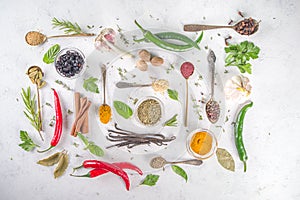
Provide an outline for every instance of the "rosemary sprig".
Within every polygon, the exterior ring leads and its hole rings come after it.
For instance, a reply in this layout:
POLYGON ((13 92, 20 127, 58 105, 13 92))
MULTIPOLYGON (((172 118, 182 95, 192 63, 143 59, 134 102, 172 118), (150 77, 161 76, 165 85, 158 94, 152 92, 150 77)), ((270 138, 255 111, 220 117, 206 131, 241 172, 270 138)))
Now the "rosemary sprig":
POLYGON ((44 140, 41 134, 42 122, 40 118, 39 119, 39 115, 36 103, 36 97, 34 94, 32 97, 30 87, 29 87, 25 90, 23 87, 21 95, 26 109, 23 111, 25 115, 28 119, 33 127, 38 131, 43 142, 44 140))
POLYGON ((174 116, 165 122, 164 126, 172 126, 176 127, 177 125, 177 114, 174 115, 174 116))
POLYGON ((74 23, 71 22, 66 20, 58 20, 57 18, 53 18, 52 21, 53 28, 59 28, 59 30, 64 30, 64 33, 67 34, 83 34, 86 32, 83 32, 81 28, 76 22, 74 23))

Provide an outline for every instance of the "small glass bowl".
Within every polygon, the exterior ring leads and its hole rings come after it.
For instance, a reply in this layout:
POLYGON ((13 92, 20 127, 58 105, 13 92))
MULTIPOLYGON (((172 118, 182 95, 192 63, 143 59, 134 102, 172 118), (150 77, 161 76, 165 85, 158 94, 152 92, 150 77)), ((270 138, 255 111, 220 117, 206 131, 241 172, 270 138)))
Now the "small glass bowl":
POLYGON ((135 112, 135 119, 138 123, 140 126, 144 127, 148 127, 148 128, 152 127, 156 127, 160 125, 162 122, 164 118, 164 109, 163 104, 160 99, 156 98, 158 97, 151 96, 147 96, 142 98, 136 103, 135 112), (157 101, 159 103, 161 110, 161 116, 160 118, 156 123, 152 124, 144 124, 140 119, 138 116, 138 109, 141 104, 145 101, 148 100, 152 100, 150 99, 157 101))
MULTIPOLYGON (((70 48, 65 48, 60 51, 57 55, 55 59, 54 66, 58 74, 63 77, 69 79, 73 79, 77 78, 83 74, 86 69, 86 60, 84 55, 79 49, 72 47, 68 47, 70 48), (62 56, 63 56, 70 53, 77 53, 77 56, 79 56, 82 58, 83 62, 82 66, 77 68, 79 68, 79 71, 77 72, 74 71, 76 66, 73 66, 77 63, 70 63, 72 62, 71 57, 72 59, 72 55, 70 55, 66 58, 63 58, 66 60, 63 60, 62 56), (68 66, 73 72, 66 73, 65 74, 63 70, 67 68, 68 66), (58 65, 61 65, 60 61, 61 63, 62 61, 64 66, 58 67, 58 65), (64 63, 69 63, 67 64, 64 63)), ((74 60, 73 62, 75 62, 74 60)))
POLYGON ((186 141, 187 149, 190 155, 198 159, 203 160, 208 158, 212 156, 215 152, 217 148, 217 141, 213 133, 210 131, 206 129, 197 129, 193 131, 192 131, 187 138, 187 143, 186 141), (204 154, 203 155, 193 151, 193 149, 191 147, 191 143, 196 133, 200 133, 198 132, 205 132, 209 134, 212 138, 212 144, 210 151, 208 153, 204 154))

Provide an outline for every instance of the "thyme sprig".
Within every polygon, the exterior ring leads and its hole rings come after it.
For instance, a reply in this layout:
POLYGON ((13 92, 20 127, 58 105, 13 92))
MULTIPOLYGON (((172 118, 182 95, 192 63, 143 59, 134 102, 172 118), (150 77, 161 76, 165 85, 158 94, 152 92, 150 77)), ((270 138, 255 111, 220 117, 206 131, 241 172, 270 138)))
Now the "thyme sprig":
POLYGON ((58 20, 57 18, 53 18, 52 21, 53 28, 59 28, 59 30, 64 30, 64 33, 67 34, 85 34, 85 32, 83 32, 81 28, 76 22, 74 23, 71 22, 66 20, 58 20))
POLYGON ((23 87, 22 90, 21 96, 25 106, 25 110, 23 111, 25 115, 28 119, 33 127, 38 131, 42 141, 44 140, 41 134, 42 122, 39 116, 38 107, 37 109, 36 100, 36 96, 34 95, 32 96, 30 87, 29 87, 25 90, 23 87))

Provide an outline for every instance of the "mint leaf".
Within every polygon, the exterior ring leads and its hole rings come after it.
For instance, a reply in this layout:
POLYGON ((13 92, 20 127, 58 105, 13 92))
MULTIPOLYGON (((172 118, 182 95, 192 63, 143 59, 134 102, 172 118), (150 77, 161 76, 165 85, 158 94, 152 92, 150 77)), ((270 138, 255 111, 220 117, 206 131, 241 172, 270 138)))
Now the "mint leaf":
POLYGON ((148 174, 141 184, 141 185, 145 185, 152 186, 156 185, 157 180, 158 182, 159 176, 160 175, 148 174))
POLYGON ((168 89, 167 91, 170 98, 174 100, 177 100, 178 102, 178 92, 175 90, 168 89))
POLYGON ((98 87, 96 83, 97 80, 98 82, 98 79, 93 77, 91 77, 89 78, 85 80, 84 79, 83 88, 87 91, 93 92, 95 93, 99 93, 99 91, 98 87))
POLYGON ((58 44, 56 44, 54 45, 48 49, 48 51, 44 54, 43 61, 44 63, 49 64, 53 63, 57 54, 58 54, 60 50, 60 45, 58 44))
POLYGON ((126 104, 120 101, 114 101, 113 104, 118 114, 125 118, 126 119, 127 119, 132 116, 133 112, 131 108, 126 104))
POLYGON ((180 167, 176 165, 173 165, 171 166, 173 171, 180 176, 185 179, 186 183, 188 179, 188 177, 185 171, 180 167))
POLYGON ((30 151, 34 149, 35 147, 39 147, 39 145, 35 144, 29 136, 27 132, 26 131, 22 131, 21 129, 20 134, 20 138, 23 143, 19 144, 20 147, 26 151, 30 151))

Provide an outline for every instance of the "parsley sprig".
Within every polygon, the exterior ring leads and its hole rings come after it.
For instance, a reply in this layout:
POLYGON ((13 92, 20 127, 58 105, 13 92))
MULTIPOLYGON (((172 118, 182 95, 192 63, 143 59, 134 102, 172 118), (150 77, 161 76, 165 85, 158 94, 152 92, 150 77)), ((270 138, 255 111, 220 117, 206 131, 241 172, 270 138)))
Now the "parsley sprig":
POLYGON ((251 66, 252 66, 248 61, 251 59, 257 59, 260 51, 260 48, 254 45, 254 43, 246 41, 244 41, 239 44, 231 44, 229 47, 225 47, 226 57, 225 61, 226 65, 224 66, 237 66, 241 73, 245 73, 246 72, 250 74, 252 73, 252 69, 251 66))
POLYGON ((23 143, 19 144, 20 147, 26 151, 30 151, 34 149, 35 147, 39 147, 39 145, 35 144, 29 136, 27 132, 22 130, 20 132, 20 138, 23 143))

